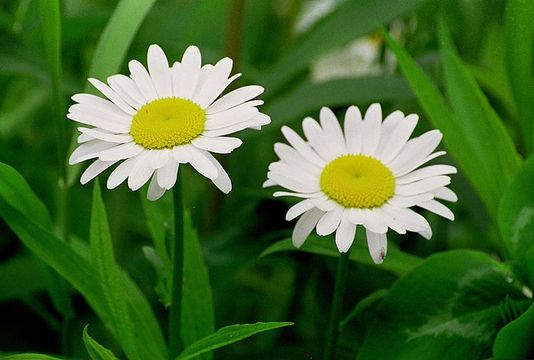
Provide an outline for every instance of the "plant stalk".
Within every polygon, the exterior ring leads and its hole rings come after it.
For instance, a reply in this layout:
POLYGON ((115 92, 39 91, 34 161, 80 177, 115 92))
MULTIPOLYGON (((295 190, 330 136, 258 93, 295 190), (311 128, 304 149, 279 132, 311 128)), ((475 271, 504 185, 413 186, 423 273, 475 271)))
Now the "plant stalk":
POLYGON ((338 336, 339 334, 339 327, 340 315, 342 308, 345 291, 348 272, 349 255, 350 249, 345 253, 341 253, 338 263, 336 275, 334 294, 330 315, 326 342, 323 359, 326 360, 331 360, 335 358, 335 354, 338 336))
POLYGON ((175 230, 174 243, 171 247, 173 254, 172 260, 173 270, 171 297, 171 305, 169 313, 169 359, 174 360, 179 355, 183 348, 181 332, 181 313, 182 307, 183 285, 184 246, 184 210, 181 172, 179 172, 177 182, 173 189, 175 230))

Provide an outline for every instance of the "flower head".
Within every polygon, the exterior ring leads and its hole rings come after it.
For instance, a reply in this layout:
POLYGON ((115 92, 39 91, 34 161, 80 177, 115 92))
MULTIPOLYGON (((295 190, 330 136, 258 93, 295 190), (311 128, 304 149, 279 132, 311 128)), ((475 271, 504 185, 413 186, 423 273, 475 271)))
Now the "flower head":
POLYGON ((320 123, 309 117, 302 122, 306 141, 290 128, 284 125, 282 131, 289 144, 277 143, 274 148, 280 160, 270 164, 265 186, 281 185, 290 192, 275 192, 273 196, 291 196, 303 199, 289 209, 286 215, 288 221, 300 217, 294 229, 292 239, 295 246, 300 247, 315 227, 318 235, 328 235, 334 232, 337 247, 340 252, 347 252, 355 237, 357 225, 362 225, 365 229, 370 254, 375 263, 382 263, 387 251, 386 231, 390 228, 401 235, 409 231, 416 232, 429 239, 433 233, 426 219, 410 208, 418 206, 451 220, 455 219, 453 213, 438 200, 456 201, 457 197, 447 186, 450 182, 449 174, 456 173, 456 168, 449 165, 432 165, 419 168, 429 161, 446 153, 442 151, 434 152, 443 135, 436 129, 410 139, 419 119, 415 114, 405 115, 400 111, 391 112, 382 122, 382 112, 379 104, 372 104, 363 118, 358 108, 352 105, 346 112, 343 131, 334 113, 329 108, 323 107, 320 112, 320 123))
POLYGON ((149 200, 157 199, 174 186, 180 164, 189 163, 201 174, 211 180, 224 193, 231 191, 231 182, 226 172, 211 153, 229 153, 242 144, 241 139, 225 136, 247 128, 257 129, 271 122, 270 118, 256 108, 264 102, 255 98, 263 92, 263 87, 254 85, 238 88, 219 98, 221 94, 240 74, 230 76, 233 61, 227 57, 213 65, 209 64, 202 66, 200 50, 192 45, 186 50, 181 61, 170 66, 162 49, 156 45, 151 45, 148 50, 148 71, 140 62, 133 60, 129 62, 130 76, 114 75, 107 78, 107 84, 95 79, 88 79, 106 98, 88 94, 76 94, 71 98, 78 103, 71 106, 67 118, 89 126, 79 128, 78 146, 68 160, 71 165, 91 159, 96 159, 81 176, 81 183, 85 184, 111 166, 120 163, 109 176, 107 183, 109 190, 128 180, 129 189, 137 190, 150 180, 148 195, 149 200))

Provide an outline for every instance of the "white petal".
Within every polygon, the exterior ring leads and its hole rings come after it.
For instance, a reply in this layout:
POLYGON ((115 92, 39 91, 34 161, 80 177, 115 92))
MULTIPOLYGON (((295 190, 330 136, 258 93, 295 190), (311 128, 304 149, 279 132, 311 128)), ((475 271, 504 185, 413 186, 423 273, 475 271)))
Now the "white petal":
POLYGON ((299 171, 295 171, 295 168, 283 162, 279 161, 270 164, 268 168, 270 172, 277 173, 292 179, 306 185, 309 185, 315 187, 319 186, 319 177, 311 174, 307 172, 299 171))
POLYGON ((387 241, 386 234, 378 234, 368 230, 366 230, 366 234, 369 252, 375 264, 381 264, 383 261, 387 253, 387 241))
POLYGON ((431 193, 425 193, 412 196, 404 196, 396 195, 389 199, 387 203, 393 206, 398 207, 405 208, 414 206, 421 202, 427 201, 432 199, 434 195, 431 193))
POLYGON ((218 177, 218 173, 217 169, 209 159, 204 155, 208 152, 199 149, 191 148, 190 153, 190 158, 189 162, 197 172, 206 177, 213 180, 218 177))
POLYGON ((290 146, 282 143, 275 143, 274 148, 275 152, 281 160, 283 162, 289 166, 312 175, 319 177, 322 169, 318 167, 312 163, 308 161, 298 152, 290 146))
POLYGON ((345 213, 342 218, 339 227, 338 227, 335 235, 335 239, 338 250, 342 253, 346 253, 350 248, 355 238, 356 232, 356 225, 351 222, 348 218, 347 214, 345 213))
POLYGON ((229 126, 246 121, 252 118, 258 114, 259 110, 255 107, 247 103, 240 105, 235 107, 212 115, 207 116, 205 124, 205 130, 211 130, 220 129, 229 126))
POLYGON ((395 180, 397 184, 405 184, 410 183, 434 176, 449 174, 453 174, 457 173, 457 169, 455 167, 448 165, 433 165, 426 167, 424 167, 397 178, 395 180))
POLYGON ((134 81, 130 78, 122 74, 118 74, 108 77, 107 81, 110 87, 125 101, 132 107, 135 109, 138 109, 144 105, 146 101, 139 91, 134 81))
POLYGON ((172 97, 172 76, 169 67, 168 61, 164 52, 158 45, 150 45, 148 50, 147 63, 149 72, 159 98, 172 97))
POLYGON ((171 154, 171 150, 167 149, 159 149, 155 150, 148 150, 148 156, 147 160, 150 164, 151 167, 155 170, 160 168, 164 166, 170 158, 172 158, 171 154))
POLYGON ((133 138, 128 134, 113 134, 96 129, 79 127, 78 130, 82 133, 87 135, 95 139, 102 140, 107 142, 118 143, 125 143, 133 141, 133 138))
POLYGON ((195 100, 202 108, 206 108, 213 103, 216 98, 223 92, 226 87, 226 82, 230 74, 232 68, 233 62, 230 58, 224 58, 215 64, 207 82, 203 85, 195 96, 195 100))
POLYGON ((110 175, 107 181, 107 189, 114 189, 127 179, 129 175, 137 161, 137 157, 133 157, 126 160, 117 166, 110 175))
POLYGON ((96 117, 90 114, 82 113, 73 113, 71 112, 67 114, 67 118, 83 124, 94 126, 108 131, 121 134, 127 134, 130 130, 130 124, 122 124, 114 121, 109 118, 100 117, 96 117))
POLYGON ((301 216, 297 222, 294 228, 292 235, 292 241, 294 246, 298 248, 303 244, 306 239, 314 229, 317 223, 324 213, 320 210, 314 208, 308 211, 301 216))
POLYGON ((350 106, 347 110, 345 115, 344 126, 345 136, 347 147, 348 153, 354 154, 358 154, 361 152, 362 138, 362 117, 359 109, 355 106, 350 106))
POLYGON ((290 221, 301 215, 305 212, 313 208, 314 208, 314 206, 313 202, 308 199, 301 201, 291 207, 287 212, 285 217, 287 221, 290 221))
POLYGON ((416 205, 434 213, 452 221, 456 218, 455 217, 452 211, 447 207, 441 203, 435 200, 430 200, 428 201, 420 203, 416 205))
POLYGON ((131 115, 135 115, 136 111, 129 105, 114 91, 110 87, 104 83, 94 78, 89 78, 89 82, 110 100, 122 110, 126 113, 131 115))
POLYGON ((138 156, 135 164, 132 169, 128 178, 128 186, 131 190, 135 191, 142 187, 152 176, 154 174, 154 170, 151 165, 149 161, 149 152, 144 152, 138 156))
POLYGON ((347 153, 347 148, 343 133, 340 125, 335 115, 332 110, 326 107, 322 107, 320 111, 320 123, 323 129, 323 132, 329 144, 336 153, 336 157, 347 153))
POLYGON ((363 226, 367 229, 374 232, 379 233, 386 233, 388 228, 388 223, 386 219, 377 212, 373 210, 369 209, 363 209, 363 226))
POLYGON ((204 154, 209 161, 214 165, 217 170, 218 176, 212 180, 215 186, 225 193, 229 193, 231 191, 232 187, 231 181, 226 171, 225 170, 213 155, 208 152, 204 152, 204 154))
POLYGON ((438 130, 432 130, 416 138, 409 140, 396 158, 389 163, 385 164, 391 169, 395 176, 400 176, 400 174, 416 165, 429 155, 431 154, 441 141, 442 135, 438 130))
POLYGON ((401 121, 406 117, 402 111, 396 110, 385 117, 382 123, 380 133, 380 139, 379 143, 375 157, 381 160, 381 156, 384 152, 384 147, 388 144, 392 134, 398 126, 401 121))
POLYGON ((242 144, 242 140, 232 137, 218 137, 212 138, 203 136, 199 136, 190 142, 197 148, 216 153, 220 153, 224 154, 226 153, 230 153, 242 144))
POLYGON ((382 208, 391 216, 396 220, 400 222, 407 230, 415 232, 419 232, 429 230, 430 226, 428 222, 424 217, 412 210, 407 208, 399 208, 395 207, 385 204, 382 208))
MULTIPOLYGON (((131 115, 126 113, 109 100, 90 94, 80 93, 82 94, 76 94, 72 96, 72 100, 78 102, 81 110, 92 110, 104 113, 106 115, 110 115, 113 119, 120 123, 131 123, 131 115)), ((76 108, 76 104, 69 108, 69 111, 76 108)))
MULTIPOLYGON (((293 197, 302 198, 317 198, 322 196, 322 192, 308 193, 300 193, 280 191, 278 191, 273 194, 273 197, 289 196, 293 197)), ((279 185, 276 183, 274 183, 274 185, 279 185)))
POLYGON ((201 54, 199 49, 195 46, 189 46, 184 53, 181 64, 178 68, 180 72, 179 80, 180 84, 180 94, 175 94, 175 96, 190 99, 195 91, 198 81, 200 73, 201 65, 201 54))
POLYGON ((406 144, 417 124, 418 120, 418 116, 415 114, 410 114, 405 118, 397 123, 398 124, 389 137, 388 143, 381 149, 381 153, 377 156, 383 163, 388 163, 397 156, 402 149, 406 144))
POLYGON ((340 205, 336 202, 330 199, 325 195, 324 195, 320 197, 314 197, 312 200, 313 204, 318 208, 323 211, 327 212, 331 211, 340 205))
POLYGON ((458 201, 458 197, 457 196, 453 191, 446 187, 443 187, 435 189, 430 193, 434 193, 435 198, 444 200, 452 202, 454 202, 458 201))
POLYGON ((156 173, 154 173, 149 184, 147 195, 147 199, 151 201, 155 201, 162 197, 164 194, 166 190, 165 189, 160 187, 157 182, 156 179, 156 173))
POLYGON ((303 120, 303 129, 306 136, 310 144, 320 157, 327 162, 331 161, 337 157, 337 153, 326 140, 326 138, 322 129, 318 123, 313 119, 308 117, 303 120))
POLYGON ((382 113, 380 104, 375 103, 370 106, 366 112, 363 123, 362 128, 362 154, 372 156, 374 156, 379 143, 380 137, 380 133, 382 118, 382 113))
POLYGON ((363 224, 363 223, 365 219, 365 215, 363 209, 355 208, 350 208, 348 214, 348 219, 353 223, 357 225, 363 224))
POLYGON ((112 148, 102 151, 99 155, 100 160, 105 161, 111 161, 124 159, 133 157, 141 153, 145 149, 133 142, 129 142, 115 146, 112 148))
POLYGON ((283 134, 291 145, 297 151, 305 158, 312 163, 316 165, 321 168, 325 165, 325 161, 319 157, 317 153, 293 130, 286 126, 282 126, 281 130, 283 134))
POLYGON ((84 143, 79 146, 74 150, 69 159, 69 164, 71 165, 82 162, 89 159, 98 157, 100 153, 109 149, 117 144, 102 141, 98 140, 92 140, 84 143))
POLYGON ((148 102, 155 100, 158 96, 155 88, 151 78, 149 74, 145 68, 140 62, 136 60, 131 60, 128 64, 131 74, 130 76, 135 83, 140 92, 146 100, 148 102))
POLYGON ((160 187, 168 190, 172 188, 175 184, 177 179, 177 175, 179 170, 179 163, 175 161, 171 156, 168 160, 164 166, 157 170, 157 182, 160 187))
POLYGON ((314 193, 320 191, 320 186, 319 188, 318 181, 316 184, 311 182, 307 183, 301 181, 287 175, 276 172, 269 171, 267 176, 281 186, 282 186, 289 190, 300 193, 314 193))
POLYGON ((89 182, 91 180, 116 163, 116 161, 104 162, 100 160, 97 159, 88 167, 87 168, 81 176, 80 181, 81 184, 85 184, 89 182))
POLYGON ((340 205, 333 210, 325 213, 321 218, 318 223, 316 228, 317 234, 323 236, 328 235, 332 233, 336 230, 340 223, 343 216, 344 209, 340 205))
POLYGON ((236 89, 223 96, 217 100, 207 108, 206 112, 208 115, 213 114, 229 109, 246 102, 258 96, 263 93, 264 89, 263 87, 255 85, 251 85, 236 89))
POLYGON ((407 184, 396 184, 395 189, 395 195, 410 196, 420 194, 431 191, 437 188, 450 184, 450 177, 446 176, 435 176, 407 184))
POLYGON ((260 129, 258 128, 271 122, 270 118, 267 114, 259 113, 255 115, 255 116, 248 120, 244 121, 228 126, 219 129, 211 130, 205 130, 203 133, 204 136, 213 137, 217 137, 237 132, 249 128, 260 129))

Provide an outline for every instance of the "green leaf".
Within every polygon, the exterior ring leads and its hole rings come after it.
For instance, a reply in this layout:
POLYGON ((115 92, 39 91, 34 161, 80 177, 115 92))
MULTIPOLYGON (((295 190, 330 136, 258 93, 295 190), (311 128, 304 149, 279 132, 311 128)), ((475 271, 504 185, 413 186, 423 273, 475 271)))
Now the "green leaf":
POLYGON ((288 81, 301 72, 319 56, 329 50, 347 43, 375 29, 380 25, 388 22, 402 15, 411 11, 427 0, 361 0, 342 2, 334 11, 323 19, 301 38, 273 68, 265 78, 263 84, 271 93, 275 92, 288 81))
MULTIPOLYGON (((44 262, 55 270, 83 295, 88 303, 109 328, 113 329, 113 322, 97 275, 89 262, 81 256, 69 245, 58 238, 48 230, 31 220, 10 204, 2 197, 0 197, 0 214, 9 226, 24 244, 28 248, 44 262)), ((135 284, 127 275, 123 273, 123 278, 130 317, 134 326, 137 341, 144 345, 138 349, 140 358, 161 359, 166 359, 165 344, 161 330, 149 304, 135 284)))
POLYGON ((534 342, 532 341, 534 332, 534 304, 531 304, 528 310, 516 319, 508 324, 503 328, 498 333, 493 346, 493 355, 495 359, 519 360, 524 359, 530 359, 534 357, 534 342))
POLYGON ((243 324, 227 326, 220 329, 216 332, 194 343, 188 347, 178 356, 176 360, 184 360, 191 359, 204 353, 210 351, 226 346, 247 338, 258 333, 287 326, 294 325, 290 322, 272 322, 264 323, 260 322, 253 324, 243 324))
POLYGON ((534 156, 531 156, 524 164, 505 191, 500 205, 498 221, 501 234, 509 253, 514 259, 518 259, 524 262, 524 257, 527 251, 534 246, 534 161, 534 156))
MULTIPOLYGON (((440 20, 440 38, 446 88, 455 116, 476 152, 480 156, 482 163, 477 165, 485 168, 493 183, 492 187, 496 189, 497 202, 501 197, 505 187, 520 167, 521 160, 508 133, 504 127, 502 121, 490 105, 487 99, 472 76, 467 70, 457 55, 453 44, 444 22, 440 20)), ((498 203, 494 203, 492 209, 494 213, 497 209, 498 203)))
POLYGON ((265 105, 264 111, 272 117, 273 123, 264 130, 269 131, 275 131, 282 125, 301 120, 303 116, 319 109, 323 106, 337 107, 351 105, 356 103, 373 101, 379 98, 383 101, 394 99, 412 98, 413 96, 405 80, 399 77, 383 76, 374 76, 348 79, 338 79, 316 84, 306 82, 286 95, 277 97, 265 105))
POLYGON ((65 358, 56 357, 42 354, 34 353, 26 353, 22 354, 10 355, 2 359, 7 360, 62 360, 65 358))
POLYGON ((111 237, 105 208, 102 200, 99 182, 95 181, 94 186, 90 230, 90 239, 92 263, 96 270, 98 278, 102 288, 104 297, 111 315, 113 327, 118 340, 129 359, 139 359, 135 338, 134 340, 134 329, 129 315, 128 306, 125 298, 126 294, 122 280, 121 270, 114 258, 113 251, 113 245, 111 237))
MULTIPOLYGON (((182 338, 185 348, 198 340, 212 334, 215 330, 215 320, 214 316, 212 292, 209 280, 208 270, 204 263, 197 232, 193 227, 189 213, 185 211, 184 222, 184 237, 186 240, 184 244, 184 265, 183 288, 183 298, 182 302, 184 309, 181 314, 181 328, 182 338)), ((208 354, 202 358, 212 359, 211 354, 208 354)))
MULTIPOLYGON (((312 233, 307 239, 301 247, 297 248, 292 244, 291 239, 284 239, 268 247, 260 256, 264 256, 278 252, 285 251, 303 251, 315 254, 334 257, 339 257, 339 252, 335 246, 335 243, 331 237, 321 237, 312 233)), ((403 252, 397 248, 390 242, 388 244, 388 253, 384 262, 377 267, 397 275, 403 275, 422 263, 422 259, 416 256, 403 252)), ((352 246, 350 254, 350 260, 370 265, 374 264, 369 254, 367 246, 361 241, 355 241, 352 246)))
POLYGON ((437 359, 446 354, 449 359, 481 359, 490 357, 492 344, 499 327, 506 319, 505 309, 512 306, 520 311, 525 309, 531 302, 522 292, 523 285, 513 278, 511 272, 505 265, 494 260, 485 253, 467 250, 455 250, 434 255, 430 257, 421 265, 395 283, 379 306, 376 320, 368 330, 365 340, 360 349, 358 359, 437 359))
MULTIPOLYGON (((132 41, 140 26, 152 7, 156 0, 121 0, 117 6, 111 18, 107 24, 98 42, 93 58, 89 72, 89 76, 101 79, 105 79, 109 76, 117 72, 122 64, 132 41)), ((89 90, 89 84, 86 89, 89 90)))
POLYGON ((464 120, 452 115, 449 107, 437 88, 406 51, 384 30, 384 36, 389 47, 395 54, 400 67, 425 112, 433 125, 443 132, 445 145, 460 166, 462 171, 467 177, 477 192, 490 213, 495 214, 495 207, 498 202, 497 190, 486 168, 482 166, 483 160, 476 151, 464 129, 463 124, 464 120))
POLYGON ((343 332, 343 328, 352 321, 356 318, 363 312, 373 306, 380 301, 387 295, 388 291, 387 289, 380 289, 375 291, 358 302, 352 311, 346 317, 346 318, 340 321, 339 328, 339 333, 343 332))
POLYGON ((525 148, 529 154, 534 150, 534 112, 534 92, 531 90, 534 89, 534 30, 532 26, 532 20, 534 17, 534 2, 527 0, 508 0, 505 13, 506 59, 509 78, 512 90, 518 110, 520 122, 522 126, 522 133, 525 148))
POLYGON ((118 360, 116 356, 112 352, 101 345, 91 337, 88 333, 88 325, 85 325, 83 332, 83 340, 87 351, 92 360, 118 360))

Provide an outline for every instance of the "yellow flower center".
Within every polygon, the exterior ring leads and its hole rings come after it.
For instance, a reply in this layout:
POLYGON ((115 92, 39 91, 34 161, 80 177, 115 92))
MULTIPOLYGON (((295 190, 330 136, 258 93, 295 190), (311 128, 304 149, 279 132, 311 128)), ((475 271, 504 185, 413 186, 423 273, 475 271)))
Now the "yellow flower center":
POLYGON ((155 149, 172 148, 175 146, 189 143, 195 138, 203 132, 206 118, 205 111, 197 104, 189 100, 181 98, 170 97, 155 100, 142 106, 137 112, 133 119, 130 130, 130 134, 136 143, 147 149, 155 149))
POLYGON ((344 155, 332 161, 326 165, 321 174, 320 179, 320 185, 323 192, 330 198, 346 208, 372 208, 381 206, 394 195, 395 181, 393 174, 383 163, 376 159, 365 155, 344 155))

